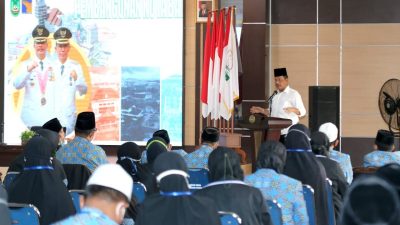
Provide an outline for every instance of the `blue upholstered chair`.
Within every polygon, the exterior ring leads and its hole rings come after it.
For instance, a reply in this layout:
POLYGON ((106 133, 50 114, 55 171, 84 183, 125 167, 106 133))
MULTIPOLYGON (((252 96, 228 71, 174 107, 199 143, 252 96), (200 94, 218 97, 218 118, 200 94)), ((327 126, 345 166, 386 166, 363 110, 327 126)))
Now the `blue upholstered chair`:
POLYGON ((308 185, 303 185, 303 191, 304 199, 306 204, 308 217, 309 217, 309 224, 312 225, 316 225, 315 206, 314 195, 314 191, 312 187, 308 185))
POLYGON ((271 216, 272 224, 275 225, 282 225, 282 212, 281 205, 275 200, 267 200, 266 203, 267 206, 270 214, 271 216))
POLYGON ((139 182, 134 182, 133 189, 133 194, 135 197, 137 201, 137 203, 141 203, 145 199, 147 190, 144 184, 143 184, 139 182))
POLYGON ((39 222, 40 213, 38 209, 34 206, 30 204, 9 203, 8 205, 10 210, 12 224, 31 225, 40 225, 39 222))
POLYGON ((83 195, 84 194, 84 190, 70 190, 69 192, 72 198, 73 203, 76 210, 76 213, 79 213, 81 211, 80 202, 80 195, 83 195))
POLYGON ((209 172, 207 169, 203 168, 189 168, 189 172, 188 170, 189 176, 189 186, 191 190, 193 190, 200 189, 205 186, 209 183, 209 172))
POLYGON ((335 219, 335 212, 333 200, 332 185, 332 181, 328 178, 326 178, 326 183, 325 185, 327 193, 327 197, 328 215, 329 225, 334 225, 336 224, 335 219))
POLYGON ((241 220, 241 219, 237 214, 232 212, 218 211, 219 217, 220 215, 221 225, 240 225, 242 221, 241 220))

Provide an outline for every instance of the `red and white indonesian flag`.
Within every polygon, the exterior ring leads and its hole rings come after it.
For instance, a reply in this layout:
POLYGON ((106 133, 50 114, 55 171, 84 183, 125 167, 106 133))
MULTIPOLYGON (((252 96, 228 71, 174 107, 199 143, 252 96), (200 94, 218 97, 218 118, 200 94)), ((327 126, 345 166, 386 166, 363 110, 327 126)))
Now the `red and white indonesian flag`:
MULTIPOLYGON (((221 63, 223 55, 224 27, 224 19, 225 9, 221 9, 219 13, 219 17, 218 24, 216 22, 215 25, 218 29, 217 33, 217 37, 215 47, 214 59, 212 77, 212 84, 208 86, 209 91, 208 94, 208 112, 211 113, 211 119, 219 119, 220 115, 219 114, 219 102, 220 98, 219 93, 219 86, 221 70, 221 63)), ((210 74, 209 77, 210 79, 210 74)))
MULTIPOLYGON (((210 59, 211 53, 211 18, 212 14, 209 14, 208 17, 206 31, 206 36, 204 50, 203 66, 202 77, 201 95, 202 109, 202 115, 205 119, 208 115, 208 94, 209 72, 210 65, 212 69, 212 60, 210 59)), ((212 73, 210 78, 211 80, 212 78, 212 73)), ((214 37, 214 41, 215 43, 215 39, 214 37)))
POLYGON ((224 119, 229 120, 233 113, 234 109, 234 101, 239 98, 238 66, 238 57, 236 41, 236 35, 232 23, 233 23, 232 18, 233 17, 232 8, 229 8, 227 17, 225 38, 223 46, 223 54, 221 64, 221 71, 219 85, 220 102, 219 103, 219 113, 224 119))

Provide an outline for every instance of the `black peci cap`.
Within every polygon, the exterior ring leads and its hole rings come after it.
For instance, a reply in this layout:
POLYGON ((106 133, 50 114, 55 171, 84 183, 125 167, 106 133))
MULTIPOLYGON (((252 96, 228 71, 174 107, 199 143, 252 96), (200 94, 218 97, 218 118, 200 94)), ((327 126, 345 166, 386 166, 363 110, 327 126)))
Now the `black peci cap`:
POLYGON ((78 114, 75 127, 76 129, 84 131, 89 130, 95 129, 96 126, 95 121, 95 114, 92 112, 82 112, 78 114))
POLYGON ((388 147, 392 146, 394 143, 394 134, 387 130, 378 130, 375 141, 375 144, 378 145, 388 147))
POLYGON ((205 128, 204 128, 202 133, 201 136, 202 142, 218 142, 219 140, 219 136, 220 134, 218 129, 214 127, 207 127, 205 128))
POLYGON ((43 125, 42 128, 51 130, 58 133, 62 129, 62 125, 61 124, 57 118, 54 118, 50 120, 43 125))
POLYGON ((288 76, 287 73, 287 72, 286 68, 278 68, 274 69, 274 77, 284 76, 288 76))

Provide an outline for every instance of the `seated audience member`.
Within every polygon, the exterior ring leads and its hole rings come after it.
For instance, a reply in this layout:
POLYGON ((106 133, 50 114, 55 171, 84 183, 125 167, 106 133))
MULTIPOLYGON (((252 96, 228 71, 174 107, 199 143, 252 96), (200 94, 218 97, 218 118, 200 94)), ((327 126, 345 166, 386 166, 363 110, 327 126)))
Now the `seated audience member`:
POLYGON ((170 152, 165 152, 158 156, 154 163, 154 172, 161 192, 147 197, 142 204, 139 205, 137 218, 134 225, 158 225, 162 224, 171 225, 212 225, 220 225, 220 220, 215 205, 210 199, 192 195, 188 186, 188 170, 184 160, 180 155, 170 152))
POLYGON ((335 211, 335 215, 336 221, 338 221, 340 212, 342 205, 343 199, 348 187, 348 184, 345 178, 342 170, 338 162, 329 158, 329 140, 327 136, 323 133, 318 131, 312 134, 311 139, 312 150, 324 167, 328 178, 332 181, 332 192, 333 200, 335 211))
POLYGON ((40 212, 40 224, 45 225, 50 224, 74 214, 75 210, 71 197, 65 185, 55 172, 51 160, 50 151, 51 153, 52 146, 48 140, 40 136, 34 136, 27 144, 24 149, 24 156, 26 160, 22 173, 11 184, 9 190, 9 202, 17 203, 32 204, 38 208, 40 212))
POLYGON ((211 199, 215 202, 218 211, 226 211, 236 213, 242 220, 242 225, 264 225, 271 224, 270 217, 266 207, 264 199, 261 192, 256 188, 249 186, 243 182, 244 176, 240 164, 240 160, 238 154, 234 151, 227 148, 219 147, 210 154, 208 161, 208 167, 210 171, 210 184, 195 192, 195 195, 207 197, 211 199))
MULTIPOLYGON (((55 152, 58 145, 59 138, 58 133, 55 132, 51 130, 41 128, 36 130, 36 134, 37 136, 41 136, 45 138, 50 142, 51 146, 51 150, 50 154, 53 155, 55 152)), ((24 155, 24 153, 21 153, 21 154, 17 156, 13 162, 9 165, 8 172, 22 172, 25 164, 24 155)), ((54 170, 55 173, 67 186, 68 182, 64 169, 60 161, 52 157, 51 160, 54 170)))
POLYGON ((207 168, 207 166, 208 158, 212 151, 218 147, 219 143, 219 136, 220 134, 218 129, 214 127, 207 127, 203 129, 201 136, 201 147, 190 153, 184 156, 184 158, 187 164, 188 168, 207 168))
POLYGON ((394 145, 394 135, 390 131, 384 130, 378 130, 375 141, 375 146, 374 144, 375 151, 371 152, 364 156, 363 165, 365 167, 380 167, 385 165, 389 163, 400 163, 400 155, 397 153, 393 152, 395 148, 394 145))
POLYGON ((148 163, 144 164, 143 167, 144 168, 143 173, 141 173, 139 177, 139 181, 145 185, 147 190, 146 194, 149 195, 156 193, 159 191, 155 177, 153 167, 155 159, 161 154, 168 151, 167 146, 162 138, 156 137, 152 137, 154 138, 149 139, 146 146, 148 159, 148 163))
POLYGON ((307 127, 301 124, 291 126, 286 137, 285 145, 287 149, 287 158, 283 173, 288 176, 311 186, 314 190, 316 221, 318 225, 324 225, 328 224, 327 194, 326 189, 326 178, 327 178, 325 170, 322 164, 320 163, 312 152, 310 141, 310 133, 307 127))
POLYGON ((338 146, 339 142, 338 137, 338 128, 332 123, 328 122, 323 124, 319 127, 319 131, 326 134, 328 137, 330 143, 329 152, 329 157, 334 160, 335 160, 340 163, 339 164, 343 172, 348 184, 352 184, 351 183, 353 179, 353 173, 350 155, 334 150, 334 148, 338 146))
MULTIPOLYGON (((136 143, 132 142, 127 142, 123 144, 118 148, 117 155, 118 159, 116 163, 118 164, 130 175, 134 182, 141 182, 143 174, 146 174, 147 172, 146 168, 140 163, 141 151, 136 143)), ((135 220, 137 212, 136 211, 136 200, 132 199, 126 214, 125 217, 135 220)))
POLYGON ((395 189, 385 180, 373 175, 371 176, 366 176, 356 179, 350 187, 345 197, 343 207, 340 218, 339 224, 344 225, 361 225, 372 224, 376 225, 380 224, 391 225, 396 225, 400 224, 400 213, 399 215, 400 207, 399 198, 395 189))
POLYGON ((81 212, 55 224, 58 225, 73 225, 78 224, 103 225, 114 225, 121 224, 123 221, 125 213, 131 199, 133 184, 132 178, 125 172, 121 166, 113 164, 105 164, 107 165, 102 165, 97 168, 89 179, 86 188, 81 212))
POLYGON ((56 153, 56 157, 61 163, 66 164, 82 164, 86 166, 92 173, 99 165, 108 163, 107 156, 102 148, 91 143, 94 137, 96 131, 95 116, 93 112, 82 112, 78 114, 75 127, 75 135, 74 139, 67 144, 61 147, 56 153))
POLYGON ((163 138, 166 142, 168 146, 168 150, 172 152, 176 153, 182 156, 182 157, 186 155, 188 153, 182 149, 178 149, 174 150, 172 149, 172 145, 170 144, 170 140, 169 135, 167 131, 168 130, 161 129, 163 130, 159 130, 153 133, 153 137, 159 137, 163 138))
POLYGON ((265 199, 270 200, 275 200, 282 206, 282 219, 283 225, 300 225, 309 224, 306 206, 302 191, 302 183, 299 181, 282 174, 286 161, 286 155, 287 155, 285 146, 281 143, 276 141, 269 141, 262 143, 259 149, 257 161, 256 163, 257 171, 250 175, 246 176, 245 181, 255 187, 260 189, 265 199))
POLYGON ((116 163, 122 166, 127 173, 131 176, 134 182, 138 182, 139 180, 139 174, 142 169, 143 171, 143 165, 140 164, 141 155, 141 151, 139 147, 136 143, 132 142, 126 142, 119 147, 117 152, 117 156, 118 158, 116 163))
POLYGON ((400 198, 400 164, 394 163, 390 163, 384 166, 380 167, 376 172, 376 175, 386 180, 396 188, 400 198))
MULTIPOLYGON (((153 137, 159 137, 163 139, 167 145, 168 151, 170 151, 178 154, 182 156, 186 155, 188 153, 182 149, 176 150, 172 150, 172 145, 170 144, 170 140, 169 135, 167 131, 168 130, 161 129, 163 130, 159 130, 153 133, 153 137)), ((143 164, 147 163, 147 152, 146 150, 142 152, 141 161, 142 165, 143 164)))
POLYGON ((58 133, 59 137, 59 146, 63 145, 63 144, 65 140, 65 134, 64 129, 61 124, 57 118, 54 118, 48 121, 44 124, 43 124, 42 128, 54 131, 54 132, 58 133))
POLYGON ((11 224, 10 212, 8 206, 8 198, 6 190, 5 190, 1 184, 0 185, 0 225, 11 225, 12 223, 11 224))

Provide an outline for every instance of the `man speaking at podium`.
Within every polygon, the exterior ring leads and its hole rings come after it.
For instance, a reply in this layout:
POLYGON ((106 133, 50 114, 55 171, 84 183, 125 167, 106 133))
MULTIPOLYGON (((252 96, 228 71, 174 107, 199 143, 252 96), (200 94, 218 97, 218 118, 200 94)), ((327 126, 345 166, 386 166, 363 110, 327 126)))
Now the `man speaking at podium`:
MULTIPOLYGON (((249 111, 253 114, 258 113, 268 116, 288 119, 292 120, 292 125, 299 123, 299 118, 305 116, 306 112, 302 99, 299 93, 295 90, 289 87, 289 82, 286 68, 275 68, 274 71, 274 78, 276 90, 274 92, 269 98, 268 101, 269 109, 265 109, 257 106, 252 106, 249 111)), ((286 135, 289 128, 281 130, 281 136, 280 141, 284 143, 284 135, 286 135)))

